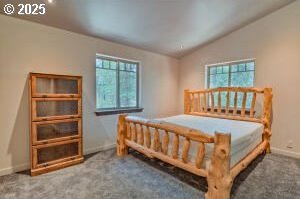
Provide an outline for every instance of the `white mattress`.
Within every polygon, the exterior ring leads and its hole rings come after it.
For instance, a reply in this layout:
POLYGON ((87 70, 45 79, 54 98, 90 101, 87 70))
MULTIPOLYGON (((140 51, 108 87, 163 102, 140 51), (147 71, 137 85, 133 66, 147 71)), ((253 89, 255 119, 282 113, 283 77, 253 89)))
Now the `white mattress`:
MULTIPOLYGON (((156 119, 158 120, 167 122, 191 128, 196 129, 213 136, 216 131, 224 133, 231 133, 231 158, 230 163, 231 167, 237 163, 257 146, 261 142, 262 138, 263 129, 263 125, 259 123, 240 121, 206 117, 187 115, 179 115, 171 117, 163 118, 156 119)), ((210 159, 213 148, 213 144, 206 144, 206 151, 204 165, 202 166, 207 167, 210 163, 210 159)), ((196 153, 197 147, 196 143, 192 142, 190 147, 189 156, 193 162, 196 153)), ((184 141, 180 141, 181 147, 183 142, 184 141)))

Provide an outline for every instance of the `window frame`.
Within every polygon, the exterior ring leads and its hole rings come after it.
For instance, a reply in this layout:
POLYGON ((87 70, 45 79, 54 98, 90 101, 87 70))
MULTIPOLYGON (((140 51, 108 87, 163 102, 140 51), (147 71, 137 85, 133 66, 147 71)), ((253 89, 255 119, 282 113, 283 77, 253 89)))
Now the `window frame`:
MULTIPOLYGON (((248 59, 240 60, 224 62, 219 63, 209 64, 205 65, 205 71, 206 69, 205 76, 206 82, 205 87, 208 89, 210 89, 210 75, 211 77, 210 69, 211 67, 226 66, 228 65, 229 66, 228 87, 232 87, 231 84, 231 77, 232 73, 247 72, 246 68, 245 71, 239 71, 239 68, 237 72, 233 72, 231 71, 232 67, 232 65, 237 65, 243 63, 245 64, 249 62, 254 62, 254 70, 247 70, 249 71, 253 71, 253 81, 252 86, 249 87, 254 87, 255 83, 256 64, 256 59, 254 58, 250 58, 248 59)), ((223 67, 222 69, 222 73, 220 74, 224 74, 223 71, 223 67)))
MULTIPOLYGON (((100 54, 96 54, 96 60, 98 59, 105 60, 117 62, 115 72, 116 70, 116 83, 117 81, 116 90, 116 107, 108 108, 103 108, 97 107, 97 91, 98 93, 97 84, 97 79, 96 72, 97 68, 98 68, 96 64, 95 65, 96 87, 96 115, 108 115, 121 113, 140 112, 144 109, 140 107, 140 84, 139 86, 140 80, 140 63, 139 61, 124 59, 122 58, 109 56, 100 54), (120 66, 120 62, 124 63, 125 64, 135 64, 136 66, 136 106, 121 107, 120 92, 120 71, 121 73, 120 66)), ((114 70, 112 69, 107 69, 110 70, 114 70)))

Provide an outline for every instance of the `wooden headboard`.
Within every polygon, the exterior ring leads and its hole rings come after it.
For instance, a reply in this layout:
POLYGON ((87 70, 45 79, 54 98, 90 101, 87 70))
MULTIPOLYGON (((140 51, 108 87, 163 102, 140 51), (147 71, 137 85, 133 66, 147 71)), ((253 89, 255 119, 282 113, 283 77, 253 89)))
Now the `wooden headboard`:
POLYGON ((246 121, 264 123, 270 128, 270 124, 272 103, 272 88, 264 88, 262 89, 258 88, 236 87, 221 87, 217 88, 200 90, 184 90, 184 113, 186 114, 220 118, 246 121), (260 117, 255 115, 255 105, 260 94, 263 98, 262 107, 262 113, 260 117), (247 100, 250 96, 251 101, 250 106, 247 107, 247 100), (238 103, 238 96, 242 101, 239 107, 238 103))

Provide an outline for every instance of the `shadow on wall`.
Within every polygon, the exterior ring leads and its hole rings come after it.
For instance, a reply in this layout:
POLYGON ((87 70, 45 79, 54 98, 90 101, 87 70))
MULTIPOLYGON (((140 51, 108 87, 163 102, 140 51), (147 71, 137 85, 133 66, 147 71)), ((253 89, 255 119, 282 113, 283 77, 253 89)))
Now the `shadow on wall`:
MULTIPOLYGON (((29 113, 29 81, 27 75, 26 78, 22 79, 22 83, 18 82, 24 87, 19 91, 23 93, 20 96, 19 103, 15 104, 16 108, 15 118, 13 118, 14 122, 13 127, 11 131, 9 145, 7 149, 7 156, 10 157, 10 164, 12 168, 12 172, 16 172, 28 169, 30 168, 30 148, 29 113)), ((117 116, 103 117, 96 117, 94 112, 95 110, 94 106, 94 102, 89 94, 89 92, 85 92, 83 88, 83 145, 85 154, 98 151, 110 145, 115 143, 116 136, 117 116)))
POLYGON ((93 94, 90 93, 91 87, 86 86, 86 80, 87 79, 83 78, 82 100, 83 106, 83 140, 84 154, 87 154, 102 150, 102 149, 115 143, 116 143, 116 137, 117 115, 101 116, 96 116, 95 112, 96 108, 96 101, 95 103, 96 98, 94 88, 93 89, 93 94))
POLYGON ((10 154, 11 158, 11 164, 13 168, 13 172, 24 170, 30 167, 30 163, 29 165, 30 160, 29 137, 29 113, 28 86, 28 78, 26 78, 25 84, 22 93, 21 100, 18 107, 14 125, 8 149, 8 154, 10 154))

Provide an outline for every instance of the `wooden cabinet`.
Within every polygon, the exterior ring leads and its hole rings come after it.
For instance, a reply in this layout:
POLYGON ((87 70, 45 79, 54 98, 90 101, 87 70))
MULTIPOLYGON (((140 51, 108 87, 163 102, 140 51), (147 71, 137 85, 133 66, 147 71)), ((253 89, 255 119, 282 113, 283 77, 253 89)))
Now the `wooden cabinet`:
POLYGON ((35 121, 45 121, 57 119, 61 119, 76 118, 81 117, 81 99, 79 98, 49 98, 46 97, 42 98, 32 98, 32 120, 35 121))
POLYGON ((38 74, 34 74, 36 75, 31 76, 31 83, 32 97, 81 97, 81 90, 82 80, 81 78, 77 76, 58 75, 38 74))
POLYGON ((33 154, 37 156, 36 157, 33 162, 33 166, 36 168, 46 168, 49 166, 55 166, 56 164, 74 160, 82 157, 82 154, 80 149, 81 147, 81 140, 79 139, 75 139, 73 140, 58 142, 49 144, 45 144, 33 146, 33 154))
POLYGON ((55 120, 37 122, 33 122, 32 125, 32 131, 31 129, 32 135, 32 143, 33 145, 46 144, 61 141, 73 139, 82 137, 82 122, 81 118, 77 118, 73 119, 55 120))
POLYGON ((50 74, 30 73, 30 78, 29 82, 30 86, 30 107, 31 159, 31 176, 37 175, 61 168, 83 162, 82 147, 82 77, 80 76, 55 75, 50 74))

